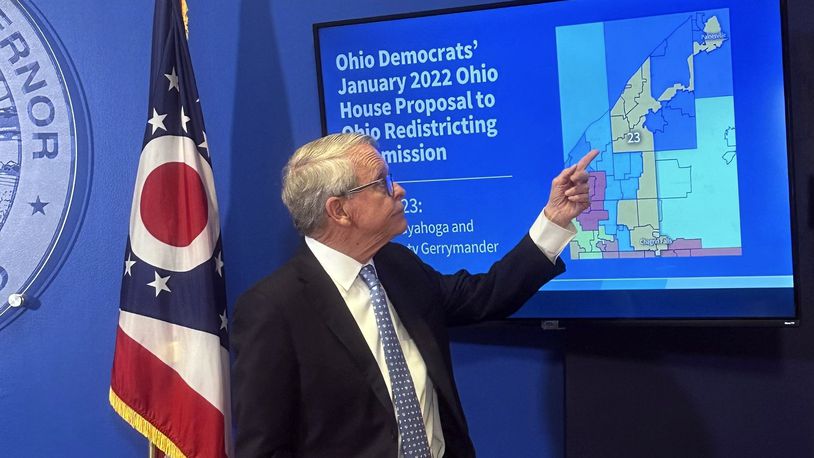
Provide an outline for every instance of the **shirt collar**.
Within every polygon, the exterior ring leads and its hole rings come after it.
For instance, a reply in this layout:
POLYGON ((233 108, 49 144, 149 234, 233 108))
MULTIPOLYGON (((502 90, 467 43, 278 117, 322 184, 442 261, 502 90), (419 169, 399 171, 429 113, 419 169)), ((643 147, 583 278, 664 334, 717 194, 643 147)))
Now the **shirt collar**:
MULTIPOLYGON (((322 267, 333 281, 347 292, 359 274, 364 265, 352 258, 312 238, 306 236, 305 241, 308 247, 312 252, 322 267)), ((373 265, 372 258, 367 264, 373 265)))

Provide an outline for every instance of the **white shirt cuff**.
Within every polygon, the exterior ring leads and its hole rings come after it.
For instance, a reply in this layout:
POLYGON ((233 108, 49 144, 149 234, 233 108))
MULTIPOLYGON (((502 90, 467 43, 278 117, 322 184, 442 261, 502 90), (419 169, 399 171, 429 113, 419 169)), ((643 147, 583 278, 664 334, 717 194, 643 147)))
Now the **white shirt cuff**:
POLYGON ((541 210, 539 215, 529 230, 529 236, 551 262, 554 264, 561 253, 574 237, 576 234, 576 228, 571 221, 566 229, 550 221, 541 210))

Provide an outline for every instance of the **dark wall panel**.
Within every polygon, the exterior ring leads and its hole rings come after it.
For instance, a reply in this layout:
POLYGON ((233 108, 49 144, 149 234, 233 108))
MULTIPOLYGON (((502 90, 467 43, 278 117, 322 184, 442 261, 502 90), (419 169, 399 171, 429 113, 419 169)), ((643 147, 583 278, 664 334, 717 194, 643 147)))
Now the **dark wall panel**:
MULTIPOLYGON (((793 0, 789 2, 790 88, 792 108, 793 146, 798 153, 794 171, 797 188, 799 266, 801 283, 802 325, 797 329, 757 328, 615 328, 569 331, 566 348, 566 448, 568 457, 814 457, 814 345, 814 264, 810 255, 814 252, 814 156, 812 72, 814 68, 814 30, 810 19, 814 16, 814 5, 804 0, 793 0)), ((767 225, 784 224, 779 221, 765 221, 767 225)))

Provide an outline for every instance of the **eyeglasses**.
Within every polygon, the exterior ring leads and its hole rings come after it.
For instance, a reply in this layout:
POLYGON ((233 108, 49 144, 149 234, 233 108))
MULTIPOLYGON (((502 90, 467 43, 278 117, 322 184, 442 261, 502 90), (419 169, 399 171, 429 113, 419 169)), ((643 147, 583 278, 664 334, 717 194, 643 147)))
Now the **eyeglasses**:
POLYGON ((384 177, 351 189, 342 193, 342 196, 348 196, 360 192, 366 188, 381 184, 384 184, 386 194, 390 197, 394 197, 394 182, 391 175, 389 174, 384 177))

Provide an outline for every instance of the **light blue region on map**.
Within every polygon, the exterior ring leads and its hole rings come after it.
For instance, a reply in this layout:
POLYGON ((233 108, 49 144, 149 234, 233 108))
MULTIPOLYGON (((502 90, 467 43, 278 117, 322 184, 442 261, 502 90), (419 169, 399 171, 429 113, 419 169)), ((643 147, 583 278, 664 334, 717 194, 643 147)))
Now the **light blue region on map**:
MULTIPOLYGON (((667 151, 656 151, 656 161, 676 160, 683 167, 691 167, 692 192, 685 199, 666 199, 662 201, 662 215, 661 234, 677 238, 701 239, 703 248, 741 247, 740 215, 739 208, 737 162, 735 157, 728 165, 724 157, 728 149, 725 137, 726 128, 735 126, 733 96, 712 98, 696 98, 696 110, 698 146, 695 150, 667 151)), ((669 189, 673 185, 668 182, 663 185, 669 189)), ((657 184, 662 186, 660 175, 657 184)))
MULTIPOLYGON (((639 179, 643 172, 643 166, 641 153, 613 153, 609 152, 605 157, 610 158, 611 167, 606 169, 607 165, 604 161, 598 169, 607 171, 606 180, 605 201, 614 201, 626 199, 636 199, 639 186, 639 179)), ((610 221, 615 221, 615 219, 610 219, 610 221)))
MULTIPOLYGON (((582 135, 574 146, 569 153, 565 154, 565 165, 570 166, 576 164, 581 156, 582 156, 581 152, 587 151, 591 149, 590 145, 587 141, 585 135, 582 135)), ((590 171, 594 169, 595 164, 592 164, 590 171)), ((600 155, 595 161, 601 159, 600 155)))
POLYGON ((621 188, 621 200, 634 200, 638 198, 638 193, 639 187, 638 178, 630 178, 620 182, 621 188))
MULTIPOLYGON (((657 191, 659 199, 686 198, 692 191, 691 166, 682 166, 677 159, 656 160, 657 187, 657 191)), ((661 209, 663 214, 664 208, 662 204, 661 209)))
MULTIPOLYGON (((613 177, 608 176, 608 179, 606 183, 605 196, 605 202, 616 201, 623 199, 622 185, 622 181, 613 180, 613 177)), ((609 221, 615 222, 615 220, 611 220, 609 221)))
POLYGON ((589 128, 586 135, 591 134, 592 142, 585 141, 585 136, 582 143, 577 145, 583 149, 575 149, 571 151, 569 166, 576 161, 590 149, 599 149, 599 155, 594 159, 589 167, 588 171, 603 171, 606 175, 606 179, 612 182, 616 173, 614 161, 615 156, 610 147, 611 143, 610 138, 610 118, 608 111, 600 120, 589 128))
POLYGON ((631 175, 632 166, 631 161, 632 155, 629 153, 617 153, 612 155, 614 168, 614 178, 617 180, 623 180, 629 178, 631 175))
POLYGON ((606 198, 605 209, 608 213, 608 219, 600 222, 599 221, 599 225, 604 227, 606 234, 614 236, 617 234, 617 201, 608 201, 606 198))
POLYGON ((624 179, 618 180, 621 187, 621 195, 620 199, 637 199, 637 196, 639 188, 639 180, 643 173, 643 164, 642 155, 639 151, 632 153, 617 153, 614 155, 623 155, 629 157, 629 171, 624 175, 624 179))
MULTIPOLYGON (((606 64, 605 59, 604 28, 603 22, 580 25, 557 27, 556 34, 562 127, 562 133, 566 163, 569 154, 583 135, 587 133, 587 128, 610 109, 607 104, 607 83, 605 73, 606 64)), ((610 138, 610 124, 608 120, 608 138, 610 138)))
MULTIPOLYGON (((597 170, 601 170, 605 172, 605 201, 613 201, 625 199, 635 199, 636 195, 639 190, 639 179, 642 175, 642 153, 614 153, 610 150, 593 160, 597 170)), ((610 221, 615 223, 616 218, 610 218, 610 221)), ((608 232, 609 235, 615 232, 608 232)))
MULTIPOLYGON (((591 149, 598 149, 602 153, 610 150, 612 131, 611 133, 610 110, 607 110, 601 118, 590 125, 585 132, 585 139, 589 144, 591 149)), ((581 153, 576 157, 581 157, 586 151, 581 153)))
POLYGON ((619 251, 633 251, 633 247, 631 243, 630 232, 626 225, 619 225, 617 228, 617 240, 619 245, 619 251))

